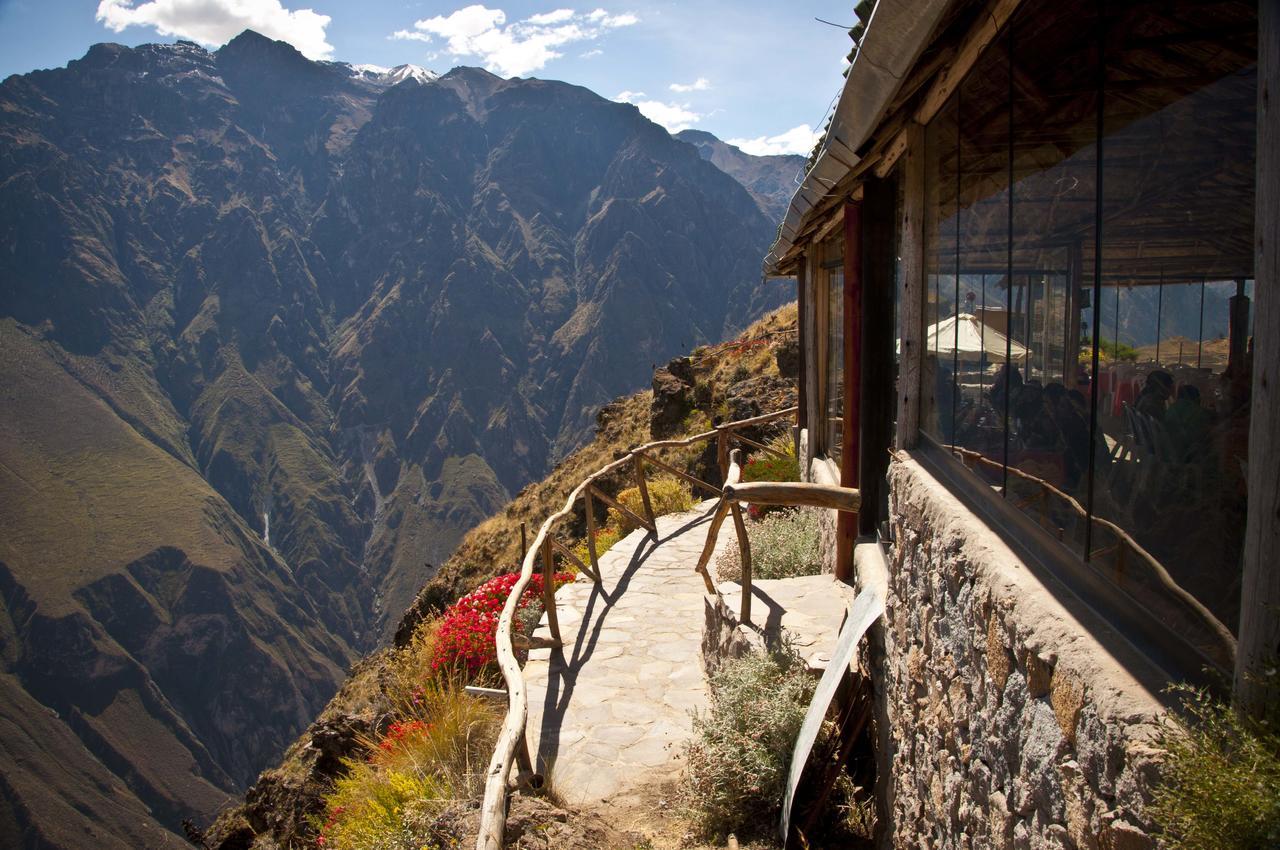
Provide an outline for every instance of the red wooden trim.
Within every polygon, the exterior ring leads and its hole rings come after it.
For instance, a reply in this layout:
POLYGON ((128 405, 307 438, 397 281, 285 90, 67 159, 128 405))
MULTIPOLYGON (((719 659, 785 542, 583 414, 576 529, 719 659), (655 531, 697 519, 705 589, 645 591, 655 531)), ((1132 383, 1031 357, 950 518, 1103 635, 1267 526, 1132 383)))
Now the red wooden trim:
MULTIPOLYGON (((844 395, 843 400, 843 422, 841 442, 841 474, 840 483, 842 487, 857 488, 859 482, 862 319, 861 315, 863 258, 861 216, 861 202, 847 202, 844 213, 844 281, 842 306, 844 395)), ((858 524, 858 516, 841 512, 837 520, 835 575, 837 579, 848 581, 852 578, 852 557, 858 524)))
MULTIPOLYGON (((807 342, 812 331, 806 319, 807 296, 807 281, 805 257, 802 255, 797 271, 797 322, 799 345, 798 391, 798 403, 797 426, 802 430, 808 427, 808 401, 807 380, 808 370, 812 367, 806 355, 807 342)), ((810 435, 810 445, 812 445, 812 435, 810 435)))

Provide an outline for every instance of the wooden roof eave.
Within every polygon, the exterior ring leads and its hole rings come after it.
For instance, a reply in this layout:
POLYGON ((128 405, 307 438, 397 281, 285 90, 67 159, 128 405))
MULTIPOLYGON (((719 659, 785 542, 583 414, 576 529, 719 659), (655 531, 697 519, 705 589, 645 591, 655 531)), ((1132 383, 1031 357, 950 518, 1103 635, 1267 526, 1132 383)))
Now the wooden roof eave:
POLYGON ((784 268, 793 267, 796 238, 812 228, 814 210, 825 213, 833 206, 830 196, 862 162, 857 153, 870 139, 912 68, 926 47, 935 26, 953 0, 878 0, 850 70, 815 164, 793 197, 776 241, 765 259, 767 273, 781 273, 784 268))

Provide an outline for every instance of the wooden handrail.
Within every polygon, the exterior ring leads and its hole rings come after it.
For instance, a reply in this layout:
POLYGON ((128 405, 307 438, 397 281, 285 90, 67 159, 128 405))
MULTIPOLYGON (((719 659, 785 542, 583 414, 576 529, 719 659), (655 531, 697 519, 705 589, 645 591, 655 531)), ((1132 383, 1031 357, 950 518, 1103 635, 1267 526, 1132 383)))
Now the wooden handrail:
MULTIPOLYGON (((739 428, 776 420, 796 412, 795 406, 772 413, 724 424, 712 430, 681 439, 653 441, 637 447, 583 479, 568 496, 562 508, 544 521, 522 560, 520 573, 502 609, 495 635, 497 662, 507 687, 508 707, 487 772, 476 850, 501 850, 505 833, 508 780, 513 762, 520 761, 523 769, 529 770, 526 731, 528 716, 528 703, 523 674, 515 654, 512 637, 512 627, 519 601, 530 583, 534 570, 541 567, 544 577, 544 599, 553 636, 558 641, 558 620, 555 616, 554 576, 551 566, 553 549, 567 556, 581 568, 585 566, 570 550, 551 536, 553 525, 571 516, 578 498, 587 499, 588 550, 594 581, 602 580, 594 540, 593 494, 616 507, 620 504, 605 495, 595 485, 596 481, 632 463, 646 514, 657 529, 643 476, 644 465, 649 464, 681 476, 720 495, 721 490, 653 457, 651 453, 660 449, 685 447, 730 433, 739 428)), ((712 525, 717 529, 730 510, 729 503, 722 498, 712 525)), ((741 540, 745 542, 745 531, 735 505, 735 521, 741 540)), ((704 568, 703 577, 709 591, 714 592, 714 586, 704 568)), ((744 549, 744 558, 749 561, 749 550, 744 549)))

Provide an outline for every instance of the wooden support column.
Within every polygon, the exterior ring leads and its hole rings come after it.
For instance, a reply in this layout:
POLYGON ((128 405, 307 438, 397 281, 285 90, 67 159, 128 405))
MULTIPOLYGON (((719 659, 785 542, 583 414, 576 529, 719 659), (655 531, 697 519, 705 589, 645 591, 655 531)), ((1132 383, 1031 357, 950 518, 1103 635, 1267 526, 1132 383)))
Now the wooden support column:
POLYGON ((859 477, 852 485, 862 493, 863 507, 859 514, 858 534, 874 535, 880 522, 887 519, 886 473, 894 432, 893 418, 896 407, 894 380, 895 332, 894 324, 895 270, 894 220, 896 201, 896 178, 872 179, 864 184, 861 224, 862 263, 861 346, 859 477))
MULTIPOLYGON (((808 372, 813 368, 808 355, 807 339, 812 334, 812 327, 808 320, 806 308, 808 303, 806 262, 802 256, 797 271, 797 316, 799 363, 798 376, 798 402, 797 421, 798 431, 806 429, 808 425, 808 372)), ((797 432, 796 443, 797 458, 799 458, 799 435, 797 432)))
POLYGON ((562 645, 555 600, 555 586, 554 582, 555 574, 551 539, 549 535, 544 540, 541 555, 542 559, 543 603, 548 619, 548 625, 551 636, 557 646, 562 645))
POLYGON ((897 393, 898 408, 896 425, 895 444, 898 449, 909 449, 918 445, 920 402, 920 381, 923 364, 923 318, 925 299, 924 244, 925 184, 924 127, 912 122, 907 128, 908 146, 899 163, 903 182, 903 202, 899 245, 902 267, 902 286, 898 333, 901 339, 897 393))
POLYGON ((1235 700, 1240 712, 1259 719, 1280 704, 1280 678, 1273 672, 1280 652, 1280 586, 1280 489, 1276 483, 1280 472, 1280 103, 1271 101, 1272 94, 1280 100, 1280 5, 1270 0, 1259 0, 1258 125, 1255 214, 1255 343, 1248 467, 1248 510, 1244 541, 1242 599, 1235 674, 1235 700))
MULTIPOLYGON (((848 202, 844 211, 844 279, 842 305, 843 341, 842 370, 844 376, 840 469, 840 483, 842 487, 857 488, 860 474, 861 377, 863 276, 862 202, 848 202)), ((840 513, 837 520, 835 577, 839 580, 848 581, 852 578, 854 544, 857 536, 858 516, 840 513)))

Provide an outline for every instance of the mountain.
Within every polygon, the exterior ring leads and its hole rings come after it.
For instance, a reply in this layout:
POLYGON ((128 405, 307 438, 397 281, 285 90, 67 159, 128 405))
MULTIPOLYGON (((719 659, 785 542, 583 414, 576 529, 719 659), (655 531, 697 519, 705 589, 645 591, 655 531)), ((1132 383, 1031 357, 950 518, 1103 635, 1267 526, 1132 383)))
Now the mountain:
POLYGON ((0 673, 0 847, 176 847, 182 818, 209 816, 277 756, 334 692, 354 658, 378 645, 462 535, 590 436, 597 406, 648 381, 652 366, 697 343, 726 336, 782 301, 782 290, 762 288, 758 263, 773 230, 743 187, 630 107, 564 83, 501 78, 465 67, 436 78, 408 72, 397 85, 341 63, 312 62, 287 45, 247 31, 214 53, 194 45, 96 46, 66 68, 10 77, 0 85, 0 673))
MULTIPOLYGON (((439 572, 428 582, 397 628, 394 646, 370 654, 352 669, 351 675, 309 728, 286 751, 280 762, 263 772, 241 802, 225 810, 197 836, 208 850, 253 850, 316 846, 318 825, 325 819, 325 796, 332 792, 334 780, 346 772, 341 759, 360 759, 365 741, 376 738, 396 716, 395 684, 409 659, 423 657, 414 650, 440 610, 493 576, 516 569, 521 557, 521 524, 533 535, 547 517, 561 508, 568 493, 587 477, 638 445, 655 439, 684 438, 705 430, 713 416, 737 421, 795 405, 800 362, 796 304, 792 302, 756 321, 734 340, 699 348, 653 371, 650 388, 612 401, 599 409, 592 438, 557 464, 545 478, 524 488, 505 508, 468 532, 439 572)), ((703 480, 719 484, 721 478, 713 441, 666 453, 664 460, 703 480)), ((437 822, 464 847, 474 845, 476 822, 446 817, 437 822)), ((585 848, 635 845, 573 839, 559 833, 545 836, 536 846, 585 848)), ((635 484, 626 467, 598 478, 596 483, 611 495, 635 484)), ((741 433, 750 440, 767 441, 787 425, 772 423, 748 427, 741 433)), ((558 530, 565 541, 586 535, 584 514, 558 530)), ((479 810, 480 800, 459 799, 455 808, 471 814, 479 810)), ((572 825, 583 815, 570 809, 558 816, 572 825)), ((785 294, 795 291, 790 285, 775 283, 785 294)), ((524 798, 512 797, 513 814, 524 798)))
MULTIPOLYGON (((437 79, 439 75, 428 69, 412 64, 403 64, 390 68, 369 64, 346 65, 352 75, 366 81, 377 85, 390 86, 410 79, 424 83, 431 82, 437 79)), ((336 63, 341 65, 347 63, 336 63)))
POLYGON ((761 211, 775 226, 783 220, 792 197, 798 186, 798 177, 802 172, 807 158, 799 155, 774 155, 758 156, 747 154, 737 147, 721 140, 709 132, 689 129, 679 132, 675 137, 696 147, 700 155, 743 185, 756 201, 761 211))

